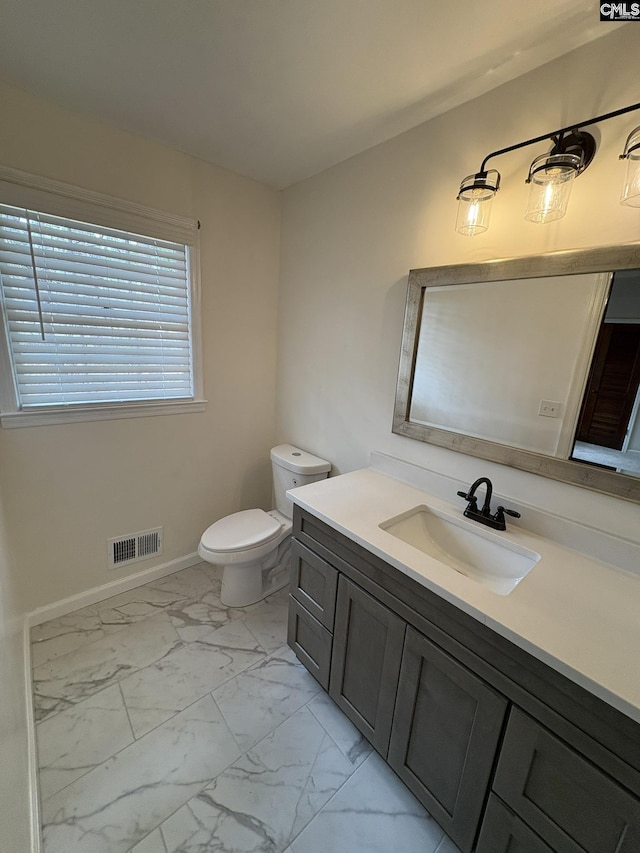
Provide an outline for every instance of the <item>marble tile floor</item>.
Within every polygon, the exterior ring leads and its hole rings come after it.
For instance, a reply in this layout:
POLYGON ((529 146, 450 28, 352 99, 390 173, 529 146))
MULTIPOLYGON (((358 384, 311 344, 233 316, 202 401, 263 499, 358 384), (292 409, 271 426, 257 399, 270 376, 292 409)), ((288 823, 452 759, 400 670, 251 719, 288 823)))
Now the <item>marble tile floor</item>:
POLYGON ((287 590, 245 609, 229 609, 220 603, 220 576, 216 568, 203 563, 32 629, 34 706, 36 715, 43 841, 43 853, 340 853, 388 853, 458 853, 456 848, 286 647, 287 590))

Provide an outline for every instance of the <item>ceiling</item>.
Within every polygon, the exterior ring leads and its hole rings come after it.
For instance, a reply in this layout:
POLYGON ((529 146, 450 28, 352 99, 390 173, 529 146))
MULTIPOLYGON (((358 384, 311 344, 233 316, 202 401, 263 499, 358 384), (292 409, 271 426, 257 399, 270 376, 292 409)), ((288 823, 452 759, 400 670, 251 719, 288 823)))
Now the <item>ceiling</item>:
POLYGON ((396 135, 610 31, 616 24, 600 24, 598 3, 587 0, 480 0, 155 0, 0 0, 0 79, 68 107, 281 189, 396 135))

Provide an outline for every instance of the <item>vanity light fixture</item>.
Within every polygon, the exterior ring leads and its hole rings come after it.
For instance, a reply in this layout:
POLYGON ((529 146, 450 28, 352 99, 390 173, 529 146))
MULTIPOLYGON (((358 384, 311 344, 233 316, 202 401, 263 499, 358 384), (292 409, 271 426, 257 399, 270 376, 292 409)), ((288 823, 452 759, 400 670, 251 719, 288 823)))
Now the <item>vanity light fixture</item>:
MULTIPOLYGON (((485 168, 489 159, 548 139, 554 144, 550 151, 535 158, 531 164, 526 182, 531 186, 525 217, 529 221, 543 223, 559 219, 565 215, 574 179, 588 167, 595 155, 596 142, 593 136, 582 128, 640 109, 639 103, 565 127, 490 153, 483 161, 479 172, 463 178, 457 198, 459 202, 455 231, 467 236, 473 236, 487 230, 493 200, 500 186, 500 175, 497 170, 485 168)), ((621 199, 622 204, 640 207, 640 126, 629 135, 620 159, 628 159, 627 175, 621 199)))

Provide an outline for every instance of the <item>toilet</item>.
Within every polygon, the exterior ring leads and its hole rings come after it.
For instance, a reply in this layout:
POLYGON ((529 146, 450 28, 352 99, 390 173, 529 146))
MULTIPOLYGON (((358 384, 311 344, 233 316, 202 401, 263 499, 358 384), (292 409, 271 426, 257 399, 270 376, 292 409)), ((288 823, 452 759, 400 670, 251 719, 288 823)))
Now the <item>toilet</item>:
POLYGON ((290 575, 289 561, 293 506, 286 494, 286 490, 325 479, 332 467, 329 462, 288 444, 281 444, 270 451, 276 508, 266 512, 260 509, 251 509, 235 513, 218 520, 204 531, 197 551, 204 561, 223 567, 221 598, 223 604, 230 607, 243 607, 257 602, 288 584, 290 575))

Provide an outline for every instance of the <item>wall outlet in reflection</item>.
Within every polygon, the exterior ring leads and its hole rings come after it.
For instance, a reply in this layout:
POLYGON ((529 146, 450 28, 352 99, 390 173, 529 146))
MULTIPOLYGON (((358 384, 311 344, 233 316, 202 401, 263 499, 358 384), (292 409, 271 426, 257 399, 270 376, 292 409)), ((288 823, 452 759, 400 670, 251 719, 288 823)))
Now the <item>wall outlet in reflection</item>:
POLYGON ((541 400, 539 408, 539 415, 542 416, 556 418, 560 416, 561 403, 557 401, 541 400))

